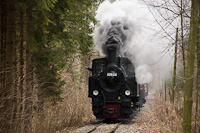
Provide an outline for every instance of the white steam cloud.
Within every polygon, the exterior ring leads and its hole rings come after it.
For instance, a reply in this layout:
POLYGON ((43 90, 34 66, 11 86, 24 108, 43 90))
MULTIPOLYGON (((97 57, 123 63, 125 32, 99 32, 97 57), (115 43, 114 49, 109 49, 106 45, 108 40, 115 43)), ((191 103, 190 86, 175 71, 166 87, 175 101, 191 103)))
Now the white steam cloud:
POLYGON ((126 37, 126 39, 123 43, 123 48, 122 46, 121 54, 128 57, 132 62, 135 66, 135 70, 137 82, 141 84, 148 83, 152 82, 153 76, 151 72, 152 66, 157 60, 156 49, 156 45, 151 42, 151 39, 156 30, 154 26, 154 20, 147 7, 142 3, 136 0, 118 0, 112 3, 107 0, 101 4, 96 12, 97 13, 96 18, 99 22, 94 31, 94 37, 93 35, 94 41, 95 49, 99 51, 101 55, 106 55, 102 48, 107 38, 107 34, 112 25, 110 21, 119 21, 122 28, 123 26, 123 33, 126 37))

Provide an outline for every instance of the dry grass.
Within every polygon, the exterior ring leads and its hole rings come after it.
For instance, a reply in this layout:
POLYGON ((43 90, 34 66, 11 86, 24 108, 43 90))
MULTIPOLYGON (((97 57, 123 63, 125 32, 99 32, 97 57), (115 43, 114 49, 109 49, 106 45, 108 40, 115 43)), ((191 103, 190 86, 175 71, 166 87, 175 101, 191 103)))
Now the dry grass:
POLYGON ((166 103, 162 100, 158 98, 156 98, 154 104, 154 115, 157 120, 160 124, 160 131, 162 132, 166 132, 166 133, 170 132, 172 133, 176 132, 177 133, 181 133, 182 131, 182 124, 181 126, 182 120, 182 105, 177 104, 176 107, 173 107, 171 104, 167 103, 166 103))
POLYGON ((45 108, 44 112, 36 117, 34 120, 34 132, 40 133, 41 132, 45 133, 48 132, 52 132, 70 129, 70 127, 77 127, 85 123, 88 123, 94 120, 95 120, 95 118, 92 114, 92 110, 91 101, 88 97, 88 90, 87 85, 80 83, 78 84, 74 82, 73 81, 70 75, 65 75, 64 78, 66 78, 67 83, 63 88, 63 92, 62 96, 65 100, 62 102, 58 102, 56 106, 51 106, 45 105, 44 110, 45 108))
MULTIPOLYGON (((179 113, 175 111, 175 110, 171 105, 166 103, 162 100, 158 98, 157 98, 150 102, 148 100, 147 103, 148 104, 153 108, 151 109, 147 108, 143 108, 143 110, 139 115, 136 122, 137 126, 138 126, 144 130, 144 132, 153 133, 180 133, 182 130, 181 124, 182 120, 182 118, 179 114, 179 113)), ((181 107, 180 108, 181 110, 181 107)))
MULTIPOLYGON (((182 131, 182 127, 183 103, 183 92, 179 93, 180 94, 176 93, 175 102, 173 106, 169 101, 166 101, 165 103, 164 98, 160 97, 160 93, 156 92, 155 93, 155 94, 159 94, 154 96, 154 100, 150 101, 147 100, 147 104, 154 108, 152 109, 145 109, 140 115, 139 120, 137 120, 137 125, 139 125, 145 131, 149 133, 158 133, 156 132, 163 133, 181 133, 182 131)), ((198 107, 198 112, 196 118, 197 120, 195 121, 196 109, 196 97, 195 93, 197 92, 194 92, 193 95, 193 99, 191 127, 191 132, 197 133, 200 132, 199 128, 200 126, 200 114, 199 110, 200 110, 198 107), (196 122, 196 128, 195 126, 195 122, 196 122)), ((169 100, 169 97, 166 98, 169 100)))
POLYGON ((181 124, 182 120, 182 107, 181 105, 177 105, 175 109, 170 103, 166 103, 166 102, 159 98, 155 94, 154 99, 149 98, 151 99, 149 101, 147 98, 147 106, 141 109, 143 110, 139 113, 139 115, 136 124, 146 132, 151 133, 180 133, 182 130, 181 124))
MULTIPOLYGON (((162 125, 161 128, 162 132, 170 132, 175 133, 173 132, 180 133, 182 132, 182 123, 183 117, 182 119, 183 111, 183 94, 179 94, 175 99, 174 107, 169 101, 166 102, 163 100, 159 98, 156 98, 154 104, 154 115, 157 120, 162 125)), ((199 115, 198 113, 196 124, 196 130, 195 127, 195 120, 196 110, 195 92, 193 95, 192 118, 191 119, 191 132, 197 132, 198 128, 197 127, 200 127, 200 123, 198 119, 199 115)))

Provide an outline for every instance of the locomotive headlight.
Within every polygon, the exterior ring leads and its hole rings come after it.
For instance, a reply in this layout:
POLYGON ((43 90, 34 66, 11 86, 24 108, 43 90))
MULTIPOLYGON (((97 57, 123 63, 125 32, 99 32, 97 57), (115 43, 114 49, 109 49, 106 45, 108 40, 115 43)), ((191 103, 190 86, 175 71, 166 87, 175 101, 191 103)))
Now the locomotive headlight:
POLYGON ((131 94, 130 90, 126 90, 125 93, 126 96, 129 96, 131 94))
POLYGON ((100 93, 99 92, 98 90, 94 90, 93 93, 94 96, 96 96, 100 93))

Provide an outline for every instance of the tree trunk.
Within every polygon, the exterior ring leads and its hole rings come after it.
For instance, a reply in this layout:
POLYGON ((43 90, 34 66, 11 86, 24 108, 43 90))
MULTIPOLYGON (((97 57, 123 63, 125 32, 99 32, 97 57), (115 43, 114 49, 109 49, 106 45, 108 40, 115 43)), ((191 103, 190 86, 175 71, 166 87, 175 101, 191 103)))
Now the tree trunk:
POLYGON ((166 86, 167 88, 166 83, 166 79, 164 83, 165 95, 165 103, 167 100, 167 89, 166 86))
POLYGON ((21 60, 20 58, 21 62, 21 84, 20 82, 21 88, 21 133, 24 133, 25 131, 25 123, 26 109, 25 111, 26 107, 25 108, 26 104, 26 90, 27 92, 26 83, 26 52, 27 44, 25 40, 25 30, 26 32, 25 25, 25 13, 23 9, 21 13, 22 20, 21 29, 22 27, 21 32, 22 32, 21 35, 22 39, 21 40, 20 50, 21 50, 20 52, 21 56, 20 54, 21 60))
POLYGON ((22 103, 24 103, 22 93, 23 95, 23 69, 24 65, 23 60, 23 50, 24 34, 24 15, 23 11, 20 11, 18 15, 19 15, 18 25, 17 29, 18 31, 17 41, 16 56, 17 62, 16 66, 17 72, 17 77, 16 84, 17 82, 16 91, 16 122, 16 127, 17 132, 21 132, 22 131, 22 127, 21 124, 23 121, 23 116, 22 112, 23 106, 22 108, 22 103))
POLYGON ((199 125, 197 125, 198 127, 197 128, 197 132, 199 132, 200 133, 200 103, 199 100, 200 102, 200 82, 199 84, 200 80, 200 0, 199 3, 199 12, 198 16, 199 14, 198 19, 199 17, 198 22, 198 29, 197 44, 197 49, 196 47, 197 51, 197 90, 198 94, 197 92, 197 98, 199 105, 196 106, 199 106, 198 110, 199 109, 198 111, 197 109, 198 113, 197 113, 199 116, 197 116, 198 118, 198 123, 199 125))
POLYGON ((21 102, 22 106, 22 110, 21 115, 22 113, 21 117, 22 116, 21 120, 22 118, 21 127, 21 133, 24 133, 26 128, 25 129, 26 122, 25 124, 26 118, 26 104, 27 100, 26 102, 27 98, 26 96, 27 90, 27 85, 26 87, 27 82, 26 84, 27 79, 26 70, 27 65, 26 60, 27 55, 26 54, 27 47, 27 43, 25 40, 23 43, 23 56, 22 58, 23 60, 22 74, 23 73, 22 77, 23 75, 22 80, 22 91, 23 89, 22 96, 22 104, 21 102))
POLYGON ((18 132, 20 131, 20 127, 19 124, 21 120, 20 118, 21 114, 21 59, 20 55, 21 57, 21 51, 20 53, 21 49, 20 48, 22 36, 21 38, 21 31, 22 29, 20 25, 21 23, 21 18, 18 22, 19 33, 17 37, 16 52, 16 77, 17 77, 16 80, 16 122, 15 127, 16 125, 16 131, 18 132))
POLYGON ((15 81, 15 56, 13 56, 15 53, 15 41, 16 37, 15 30, 15 17, 14 12, 15 8, 15 4, 11 2, 10 1, 7 5, 7 21, 6 38, 6 64, 5 81, 5 96, 6 102, 5 106, 6 112, 5 122, 7 126, 6 129, 11 129, 12 119, 13 109, 14 99, 15 81))
POLYGON ((175 39, 176 37, 175 42, 175 46, 174 59, 174 66, 173 73, 172 82, 172 86, 171 93, 172 91, 171 96, 171 103, 175 104, 174 103, 174 93, 175 85, 176 73, 176 69, 177 55, 177 48, 178 34, 178 28, 176 28, 176 35, 175 39))
POLYGON ((6 34, 7 36, 6 32, 7 18, 7 8, 5 8, 7 5, 5 0, 3 1, 2 1, 0 5, 1 14, 0 18, 1 16, 1 23, 0 27, 1 33, 1 54, 0 75, 0 99, 1 97, 0 104, 0 115, 1 113, 0 119, 3 119, 0 122, 0 127, 3 131, 5 128, 5 124, 3 120, 6 118, 4 118, 5 116, 5 107, 4 109, 5 103, 5 97, 4 99, 5 93, 5 69, 6 55, 5 57, 6 53, 6 34))
MULTIPOLYGON (((28 34, 26 34, 26 50, 25 48, 26 52, 26 62, 25 60, 26 64, 26 89, 27 87, 26 94, 26 103, 25 101, 26 106, 25 107, 26 111, 25 114, 26 112, 25 123, 25 132, 31 132, 31 127, 32 105, 33 103, 32 102, 33 98, 32 100, 33 86, 33 70, 32 55, 30 49, 29 51, 30 47, 28 47, 28 38, 29 38, 28 34)), ((27 33, 30 33, 31 31, 30 32, 31 27, 29 26, 31 26, 29 18, 30 15, 31 17, 31 13, 30 11, 31 7, 28 7, 26 11, 26 16, 25 25, 27 33)))
POLYGON ((185 81, 184 92, 184 99, 183 116, 183 120, 182 127, 183 133, 187 133, 191 132, 191 121, 192 103, 192 94, 193 86, 194 68, 195 50, 197 38, 198 20, 198 13, 199 9, 198 4, 198 0, 192 0, 191 12, 190 27, 190 31, 188 45, 188 49, 186 67, 185 81))
POLYGON ((181 45, 182 53, 183 67, 183 78, 185 75, 185 51, 184 42, 183 29, 184 31, 183 26, 183 0, 181 0, 181 9, 180 13, 181 19, 181 45))
POLYGON ((90 76, 91 72, 85 68, 85 66, 90 67, 89 65, 91 64, 89 64, 90 56, 86 55, 80 58, 82 58, 82 64, 81 68, 83 69, 81 69, 84 75, 83 79, 85 80, 83 82, 86 84, 88 84, 88 77, 90 76))
POLYGON ((200 75, 200 12, 199 14, 199 18, 198 22, 199 26, 198 24, 197 39, 197 43, 196 54, 197 60, 196 58, 196 63, 197 69, 196 67, 197 71, 196 69, 197 73, 196 78, 196 106, 195 121, 195 129, 194 127, 195 132, 196 132, 200 131, 200 130, 197 124, 198 124, 198 119, 200 122, 200 118, 199 120, 198 115, 200 115, 199 110, 199 96, 200 98, 199 92, 200 86, 199 81, 200 81, 199 77, 200 79, 199 73, 200 75))
POLYGON ((32 100, 33 84, 32 86, 33 80, 32 75, 33 71, 32 66, 32 58, 30 50, 27 49, 26 52, 27 57, 26 60, 27 65, 26 70, 26 89, 27 87, 26 94, 26 99, 25 106, 26 104, 25 108, 26 112, 24 113, 26 113, 25 122, 25 132, 30 132, 31 130, 31 120, 32 116, 31 118, 32 114, 32 100))

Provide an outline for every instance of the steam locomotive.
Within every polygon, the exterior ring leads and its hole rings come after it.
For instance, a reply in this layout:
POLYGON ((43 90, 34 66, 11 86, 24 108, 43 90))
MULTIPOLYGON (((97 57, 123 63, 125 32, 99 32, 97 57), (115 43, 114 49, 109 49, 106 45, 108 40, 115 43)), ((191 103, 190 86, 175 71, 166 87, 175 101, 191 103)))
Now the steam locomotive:
POLYGON ((134 68, 129 59, 122 57, 117 57, 113 63, 108 62, 108 58, 104 58, 94 59, 92 64, 92 76, 89 77, 89 95, 92 99, 92 107, 94 115, 99 119, 124 119, 129 118, 132 113, 132 109, 136 106, 137 102, 139 101, 137 93, 137 84, 135 79, 134 68))
POLYGON ((92 61, 92 76, 89 77, 89 92, 88 97, 92 98, 92 107, 93 113, 96 117, 98 119, 110 120, 113 119, 121 120, 130 118, 131 114, 133 113, 133 109, 139 107, 139 102, 141 98, 139 95, 139 87, 137 83, 134 70, 134 66, 128 58, 120 56, 120 50, 122 45, 122 38, 119 33, 120 27, 114 24, 113 23, 113 27, 108 32, 108 38, 103 46, 104 51, 105 49, 106 57, 104 58, 97 58, 92 61))

